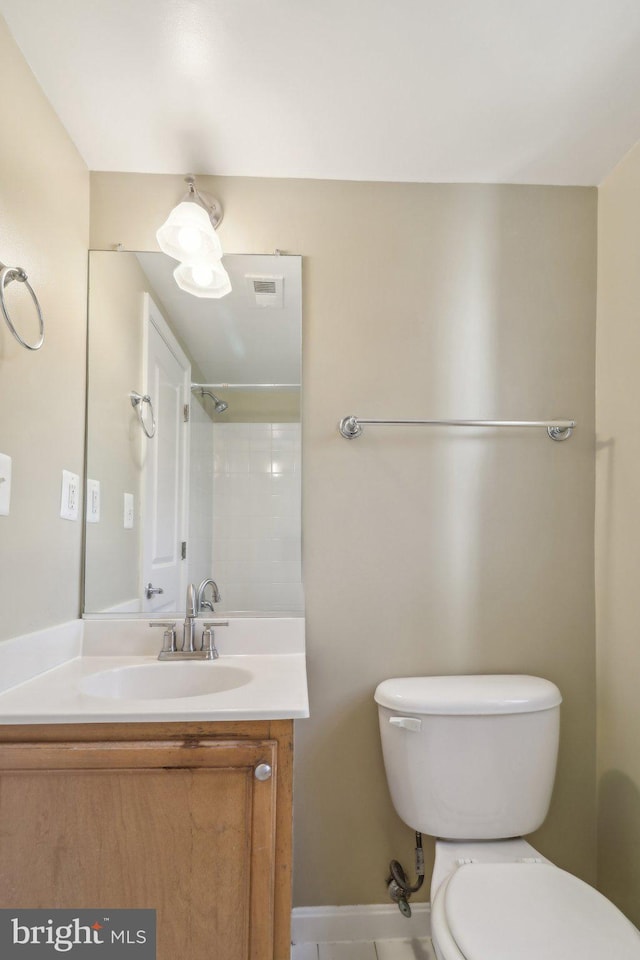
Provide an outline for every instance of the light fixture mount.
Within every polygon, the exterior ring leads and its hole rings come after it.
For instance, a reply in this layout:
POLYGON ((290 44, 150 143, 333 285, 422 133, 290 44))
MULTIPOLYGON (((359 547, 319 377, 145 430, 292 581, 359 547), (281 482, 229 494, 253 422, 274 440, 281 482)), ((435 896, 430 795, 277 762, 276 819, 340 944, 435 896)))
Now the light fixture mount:
POLYGON ((188 192, 184 197, 182 202, 193 202, 199 204, 208 213, 213 227, 217 229, 223 218, 223 210, 221 202, 207 193, 203 194, 197 189, 194 175, 188 175, 184 179, 188 186, 188 192))

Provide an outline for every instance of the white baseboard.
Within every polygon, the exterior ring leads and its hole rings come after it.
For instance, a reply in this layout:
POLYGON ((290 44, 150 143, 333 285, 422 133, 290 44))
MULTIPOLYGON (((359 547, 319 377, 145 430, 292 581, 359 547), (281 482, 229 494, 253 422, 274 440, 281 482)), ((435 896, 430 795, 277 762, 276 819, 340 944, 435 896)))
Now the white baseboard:
POLYGON ((400 939, 416 939, 430 936, 430 903, 412 904, 412 918, 405 918, 393 903, 341 906, 296 907, 292 912, 292 943, 400 939))

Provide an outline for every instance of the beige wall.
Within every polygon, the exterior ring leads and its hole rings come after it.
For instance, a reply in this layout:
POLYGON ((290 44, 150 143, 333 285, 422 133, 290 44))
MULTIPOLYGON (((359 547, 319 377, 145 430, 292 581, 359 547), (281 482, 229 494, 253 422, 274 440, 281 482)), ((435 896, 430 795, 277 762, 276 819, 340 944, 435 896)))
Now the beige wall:
MULTIPOLYGON (((596 191, 589 189, 289 181, 202 177, 198 185, 221 198, 226 214, 219 234, 227 252, 271 252, 276 248, 303 255, 304 580, 306 588, 311 719, 297 724, 295 902, 301 904, 383 902, 389 857, 411 861, 413 836, 391 809, 380 754, 373 690, 380 679, 400 674, 527 671, 554 679, 564 694, 560 767, 551 812, 534 842, 557 863, 593 881, 595 873, 595 711, 593 574, 596 191), (352 413, 370 417, 575 418, 579 426, 569 443, 552 443, 544 433, 468 433, 416 428, 369 428, 361 440, 345 442, 336 431, 338 419, 352 413)), ((92 174, 92 247, 155 250, 154 231, 185 190, 180 176, 92 174)))
POLYGON ((596 517, 596 573, 598 684, 598 872, 601 889, 628 914, 635 923, 640 925, 640 752, 637 745, 640 726, 640 592, 637 579, 640 571, 640 431, 638 427, 640 392, 640 143, 606 180, 599 191, 598 263, 596 517))
POLYGON ((300 418, 300 393, 299 389, 286 391, 282 390, 256 391, 228 390, 218 389, 216 395, 225 400, 229 403, 229 407, 224 416, 224 422, 298 422, 300 418))
MULTIPOLYGON (((0 18, 0 58, 4 91, 0 145, 0 261, 25 268, 42 305, 46 323, 46 341, 39 352, 29 352, 14 340, 0 316, 0 451, 13 457, 11 515, 0 517, 0 639, 78 617, 80 608, 80 582, 82 523, 59 519, 62 469, 83 474, 86 288, 89 211, 89 175, 85 166, 0 18)), ((8 292, 18 323, 30 338, 37 330, 26 291, 14 283, 8 292)))

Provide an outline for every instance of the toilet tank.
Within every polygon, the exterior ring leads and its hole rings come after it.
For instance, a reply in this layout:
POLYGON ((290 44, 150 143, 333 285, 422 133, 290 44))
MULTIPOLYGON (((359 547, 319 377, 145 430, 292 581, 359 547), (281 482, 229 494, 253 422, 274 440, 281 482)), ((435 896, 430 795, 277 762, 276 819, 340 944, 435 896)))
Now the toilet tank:
POLYGON ((403 821, 416 831, 447 839, 486 840, 520 836, 536 830, 545 819, 552 794, 558 750, 561 693, 552 682, 537 677, 504 675, 478 676, 390 678, 379 684, 375 692, 386 775, 394 807, 403 821))

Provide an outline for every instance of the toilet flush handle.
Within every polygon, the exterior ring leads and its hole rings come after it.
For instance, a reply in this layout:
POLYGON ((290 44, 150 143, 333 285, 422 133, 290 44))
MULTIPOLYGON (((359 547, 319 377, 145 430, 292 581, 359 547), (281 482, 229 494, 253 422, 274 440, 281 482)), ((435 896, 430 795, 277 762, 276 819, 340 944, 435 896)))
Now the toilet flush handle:
POLYGON ((421 731, 421 720, 414 717, 392 716, 388 718, 390 724, 399 727, 415 732, 421 731))

